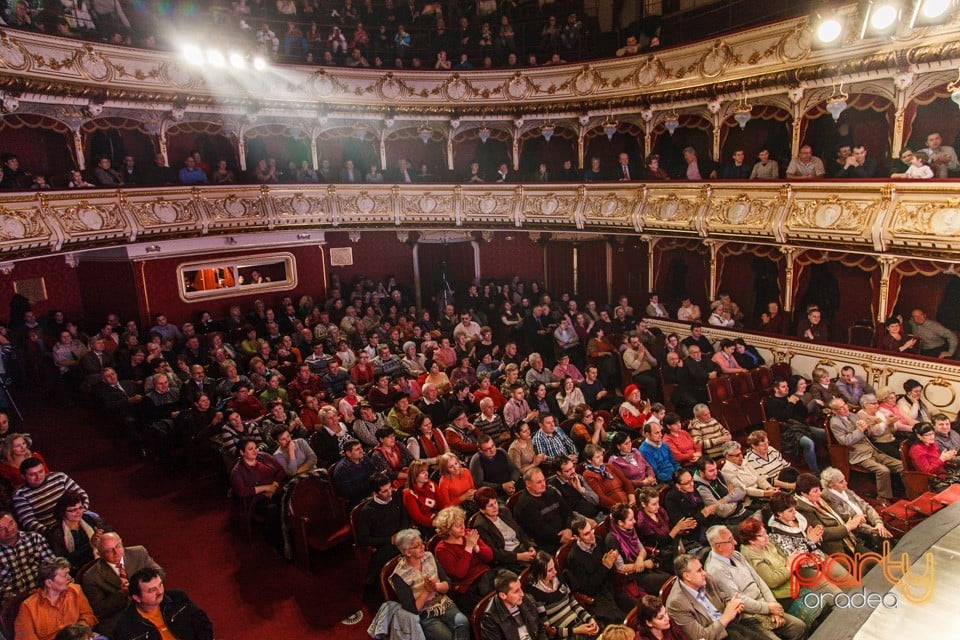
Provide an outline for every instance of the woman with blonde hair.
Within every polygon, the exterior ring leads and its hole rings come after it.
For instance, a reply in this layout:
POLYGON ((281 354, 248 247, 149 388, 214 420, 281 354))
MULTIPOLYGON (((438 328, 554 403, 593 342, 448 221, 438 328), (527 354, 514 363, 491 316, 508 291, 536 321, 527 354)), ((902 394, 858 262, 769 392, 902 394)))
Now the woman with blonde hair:
POLYGON ((43 464, 45 472, 49 473, 48 465, 40 454, 32 451, 32 440, 28 434, 10 433, 4 438, 0 447, 0 479, 6 480, 15 491, 25 482, 20 471, 20 464, 28 458, 33 457, 39 459, 43 464))
POLYGON ((441 507, 446 507, 454 505, 459 505, 473 498, 476 488, 472 475, 462 464, 455 454, 449 452, 440 456, 439 467, 441 476, 438 487, 437 496, 441 507))
POLYGON ((480 537, 479 530, 466 528, 466 513, 461 507, 453 506, 442 509, 434 519, 434 526, 441 540, 435 549, 436 559, 450 577, 452 582, 452 597, 462 610, 472 611, 483 596, 493 590, 493 576, 490 565, 494 556, 493 551, 480 537))

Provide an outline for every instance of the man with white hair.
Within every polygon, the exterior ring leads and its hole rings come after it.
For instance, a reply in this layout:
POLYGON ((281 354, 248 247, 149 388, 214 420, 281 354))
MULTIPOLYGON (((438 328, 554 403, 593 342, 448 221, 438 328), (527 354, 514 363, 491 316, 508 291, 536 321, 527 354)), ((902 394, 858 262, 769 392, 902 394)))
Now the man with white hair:
POLYGON ((737 551, 737 543, 732 533, 726 526, 716 525, 707 530, 707 540, 711 548, 704 565, 707 574, 713 580, 724 599, 739 597, 743 604, 741 617, 759 619, 763 626, 755 628, 759 635, 770 639, 801 640, 806 637, 806 624, 801 620, 787 613, 775 597, 769 587, 743 555, 737 551))
MULTIPOLYGON (((731 441, 723 444, 723 452, 725 463, 721 470, 721 474, 726 482, 734 487, 746 493, 748 500, 755 499, 766 500, 781 490, 772 486, 750 465, 744 463, 743 454, 740 444, 735 441, 731 441)), ((750 505, 750 501, 745 501, 746 506, 750 505)))
MULTIPOLYGON (((829 425, 832 434, 838 442, 846 447, 850 465, 858 465, 875 475, 878 496, 881 502, 888 502, 893 499, 892 473, 903 473, 903 466, 901 461, 883 452, 875 446, 868 435, 871 430, 888 429, 884 421, 872 421, 859 415, 853 415, 844 399, 837 397, 830 401, 829 406, 833 413, 829 425)), ((864 394, 861 399, 865 405, 869 404, 872 408, 876 406, 876 397, 872 394, 864 394)))

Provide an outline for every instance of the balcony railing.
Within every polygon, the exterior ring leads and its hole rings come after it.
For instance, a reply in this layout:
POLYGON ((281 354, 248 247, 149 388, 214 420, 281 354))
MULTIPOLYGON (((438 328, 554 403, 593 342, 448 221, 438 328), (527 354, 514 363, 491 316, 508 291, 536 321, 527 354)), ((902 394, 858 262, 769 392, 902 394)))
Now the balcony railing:
POLYGON ((36 255, 171 238, 304 228, 317 230, 386 228, 407 229, 517 229, 565 233, 640 234, 651 237, 682 237, 713 241, 734 241, 802 248, 825 248, 869 254, 954 260, 960 257, 960 182, 942 181, 890 183, 886 181, 785 183, 729 182, 472 185, 315 185, 141 188, 118 190, 49 191, 0 195, 0 254, 6 261, 36 255))

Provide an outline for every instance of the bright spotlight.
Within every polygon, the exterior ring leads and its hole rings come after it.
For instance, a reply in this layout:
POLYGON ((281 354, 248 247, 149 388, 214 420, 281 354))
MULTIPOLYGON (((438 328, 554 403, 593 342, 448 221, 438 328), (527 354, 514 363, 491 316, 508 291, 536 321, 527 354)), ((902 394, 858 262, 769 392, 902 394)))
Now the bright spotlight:
POLYGON ((246 64, 246 61, 243 55, 237 52, 231 52, 229 55, 229 62, 234 68, 241 69, 245 68, 246 64))
POLYGON ((831 16, 822 20, 816 28, 816 36, 818 41, 822 44, 826 45, 834 43, 841 35, 843 27, 839 19, 831 16))
POLYGON ((266 60, 262 57, 258 56, 253 59, 253 65, 256 70, 261 71, 265 70, 267 65, 266 60))
POLYGON ((926 0, 922 2, 921 13, 924 19, 933 20, 939 18, 950 9, 952 3, 951 0, 926 0))
POLYGON ((188 63, 198 65, 204 63, 204 55, 200 48, 195 45, 185 45, 182 49, 183 56, 188 63))
POLYGON ((206 55, 207 62, 211 65, 215 67, 222 67, 225 63, 225 59, 223 54, 221 51, 214 49, 208 49, 206 55))
POLYGON ((899 12, 897 7, 891 4, 884 4, 876 7, 872 13, 870 20, 870 25, 873 30, 877 32, 885 31, 895 24, 897 20, 899 12))

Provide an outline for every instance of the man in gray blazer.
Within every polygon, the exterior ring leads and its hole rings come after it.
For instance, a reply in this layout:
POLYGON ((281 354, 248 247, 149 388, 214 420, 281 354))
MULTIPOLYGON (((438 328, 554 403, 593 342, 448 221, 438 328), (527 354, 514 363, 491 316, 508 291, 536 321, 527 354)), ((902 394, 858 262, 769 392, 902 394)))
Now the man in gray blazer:
POLYGON ((700 560, 691 554, 681 554, 674 559, 674 567, 677 577, 666 599, 665 605, 670 618, 674 620, 688 637, 706 640, 721 640, 725 638, 731 638, 735 640, 752 640, 765 637, 756 624, 756 632, 752 626, 741 623, 737 618, 743 609, 743 603, 737 594, 725 602, 719 590, 704 570, 700 560))
POLYGON ((873 549, 878 551, 882 549, 882 540, 892 538, 892 533, 886 528, 880 515, 873 507, 854 492, 848 488, 846 478, 841 471, 833 467, 828 467, 821 472, 822 498, 846 521, 855 516, 861 514, 866 517, 866 521, 855 530, 855 534, 873 549))
POLYGON ((704 565, 707 574, 715 583, 717 589, 724 598, 740 598, 743 608, 742 619, 746 622, 753 620, 760 622, 760 627, 754 629, 770 640, 804 640, 807 634, 806 624, 801 620, 785 612, 783 605, 778 602, 770 589, 745 557, 736 550, 737 543, 729 529, 722 525, 716 525, 707 530, 706 538, 711 548, 704 565))
POLYGON ((141 569, 149 567, 157 570, 165 578, 163 570, 150 556, 146 549, 141 546, 124 547, 120 536, 115 533, 105 533, 100 538, 98 548, 100 558, 82 574, 81 585, 84 593, 87 597, 95 614, 100 621, 98 628, 101 633, 110 637, 120 616, 130 602, 128 591, 128 578, 141 569))
MULTIPOLYGON (((851 413, 845 401, 841 398, 833 398, 828 405, 834 413, 829 422, 829 427, 834 438, 841 444, 847 447, 848 459, 851 465, 858 465, 875 474, 878 496, 882 505, 887 506, 893 497, 892 479, 891 473, 903 474, 903 466, 901 461, 880 451, 871 441, 867 434, 870 425, 858 420, 851 413)), ((868 400, 874 398, 868 395, 868 400)))

